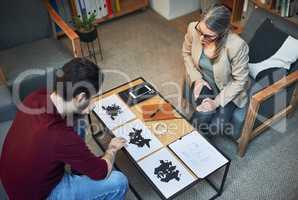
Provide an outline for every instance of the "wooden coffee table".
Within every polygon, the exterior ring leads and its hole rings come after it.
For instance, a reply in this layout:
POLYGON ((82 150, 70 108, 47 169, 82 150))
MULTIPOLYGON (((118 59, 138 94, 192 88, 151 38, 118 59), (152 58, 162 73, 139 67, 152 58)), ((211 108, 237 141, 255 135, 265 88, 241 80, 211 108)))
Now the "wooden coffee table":
MULTIPOLYGON (((194 181, 186 187, 169 197, 165 197, 156 186, 150 179, 143 170, 138 164, 125 149, 121 150, 127 157, 127 161, 133 166, 133 170, 137 169, 137 170, 145 179, 149 184, 157 193, 162 199, 172 199, 195 185, 204 179, 216 192, 210 199, 214 199, 218 197, 222 194, 224 185, 229 169, 230 163, 230 159, 226 156, 219 150, 215 147, 218 152, 225 158, 227 159, 227 162, 223 165, 214 170, 207 176, 203 178, 199 178, 193 173, 191 171, 176 154, 173 153, 185 167, 197 180, 194 181), (214 183, 210 181, 208 177, 214 173, 220 170, 220 168, 224 170, 221 181, 218 188, 214 183)), ((178 110, 173 107, 175 119, 163 120, 161 122, 167 125, 169 134, 157 134, 153 127, 157 123, 160 121, 149 121, 144 123, 150 130, 158 138, 161 143, 163 147, 170 151, 169 145, 185 136, 191 132, 195 130, 195 129, 184 116, 178 110)), ((105 151, 109 142, 114 135, 111 134, 113 130, 109 130, 100 118, 93 111, 89 116, 89 121, 91 125, 91 130, 92 136, 95 141, 103 151, 105 151), (92 126, 92 124, 97 126, 92 126)), ((137 119, 143 120, 143 115, 141 107, 144 105, 156 104, 169 103, 161 94, 157 93, 156 95, 142 102, 137 104, 130 107, 130 110, 136 115, 137 119)), ((140 84, 147 82, 141 77, 136 79, 112 89, 106 92, 99 96, 95 97, 98 100, 102 99, 111 95, 114 95, 140 84)), ((137 199, 143 199, 136 189, 136 186, 130 183, 130 188, 132 192, 133 192, 137 199)), ((115 166, 118 170, 123 171, 118 163, 116 162, 115 166)))

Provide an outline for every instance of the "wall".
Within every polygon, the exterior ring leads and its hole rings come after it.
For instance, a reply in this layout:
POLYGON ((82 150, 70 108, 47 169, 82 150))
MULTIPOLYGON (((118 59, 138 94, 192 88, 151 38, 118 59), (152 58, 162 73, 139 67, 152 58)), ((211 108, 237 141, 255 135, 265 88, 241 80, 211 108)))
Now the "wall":
POLYGON ((199 1, 201 0, 150 0, 150 4, 153 9, 168 20, 176 18, 187 14, 199 9, 199 1))
POLYGON ((161 15, 167 19, 168 19, 170 10, 170 0, 150 0, 150 4, 151 8, 161 15))
POLYGON ((170 0, 170 6, 169 19, 173 19, 187 14, 195 11, 199 9, 199 0, 170 0))

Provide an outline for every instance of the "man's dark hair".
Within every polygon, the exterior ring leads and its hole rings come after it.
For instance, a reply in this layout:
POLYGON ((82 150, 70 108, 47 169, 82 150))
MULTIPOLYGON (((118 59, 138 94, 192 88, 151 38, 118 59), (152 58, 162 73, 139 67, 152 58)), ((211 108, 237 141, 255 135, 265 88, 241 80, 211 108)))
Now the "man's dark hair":
POLYGON ((54 85, 54 89, 59 95, 63 97, 64 100, 68 101, 79 94, 84 92, 89 99, 92 94, 90 93, 97 93, 102 85, 103 79, 103 74, 101 70, 97 65, 85 58, 75 58, 65 64, 61 69, 57 69, 55 73, 54 85))

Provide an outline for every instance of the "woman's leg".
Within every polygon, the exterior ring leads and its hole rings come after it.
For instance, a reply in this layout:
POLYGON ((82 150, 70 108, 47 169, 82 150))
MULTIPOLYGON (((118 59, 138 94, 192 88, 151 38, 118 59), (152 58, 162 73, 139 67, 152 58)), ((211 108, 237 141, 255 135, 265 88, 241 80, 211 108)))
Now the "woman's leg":
POLYGON ((64 176, 60 182, 53 190, 50 194, 47 200, 61 200, 65 199, 70 200, 99 200, 103 199, 108 200, 124 200, 126 193, 128 189, 128 181, 125 175, 118 171, 112 171, 109 177, 105 179, 101 180, 93 180, 86 176, 81 176, 66 174, 64 176))
POLYGON ((233 124, 232 126, 231 121, 233 114, 234 110, 236 109, 236 105, 232 102, 230 102, 224 107, 220 107, 218 108, 216 113, 213 117, 211 123, 209 127, 209 130, 210 134, 214 135, 219 134, 224 134, 225 130, 229 128, 233 128, 233 124))
MULTIPOLYGON (((209 124, 210 124, 213 117, 216 112, 216 111, 205 112, 201 112, 195 111, 192 116, 191 119, 191 121, 194 127, 195 127, 200 131, 203 133, 208 134, 209 124)), ((214 98, 214 94, 212 90, 205 86, 203 86, 200 96, 195 100, 195 107, 201 104, 202 101, 206 98, 214 98)))

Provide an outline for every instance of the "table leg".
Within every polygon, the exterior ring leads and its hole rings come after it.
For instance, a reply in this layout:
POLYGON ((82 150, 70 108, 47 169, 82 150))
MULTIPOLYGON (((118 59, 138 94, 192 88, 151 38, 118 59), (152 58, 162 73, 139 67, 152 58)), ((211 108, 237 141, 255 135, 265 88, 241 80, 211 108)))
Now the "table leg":
POLYGON ((230 161, 225 167, 225 170, 223 176, 222 181, 219 188, 215 186, 216 185, 207 178, 205 179, 210 186, 217 192, 214 196, 211 197, 210 200, 213 200, 220 196, 221 196, 222 192, 223 192, 223 188, 226 180, 230 165, 230 161))

